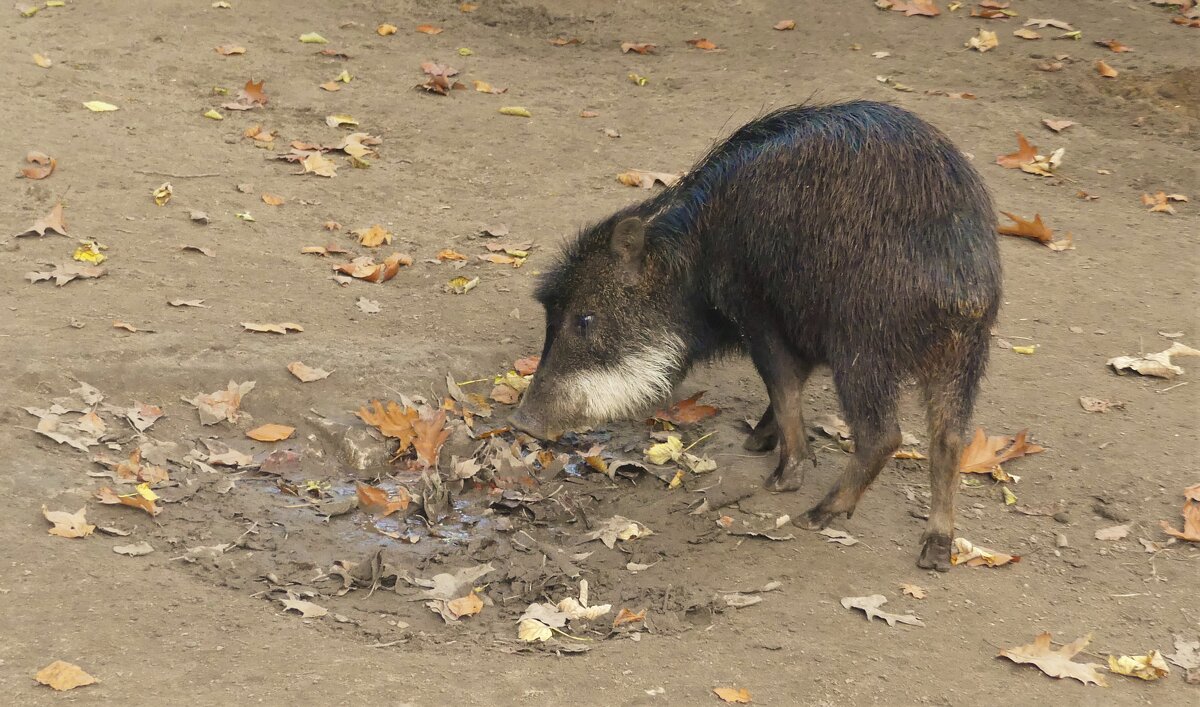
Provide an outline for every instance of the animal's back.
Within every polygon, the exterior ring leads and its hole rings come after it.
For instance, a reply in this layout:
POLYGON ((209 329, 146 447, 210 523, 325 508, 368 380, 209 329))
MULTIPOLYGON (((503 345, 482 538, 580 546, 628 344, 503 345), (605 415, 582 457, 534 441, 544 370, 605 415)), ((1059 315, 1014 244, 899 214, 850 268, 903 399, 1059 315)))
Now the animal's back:
POLYGON ((982 179, 948 138, 910 112, 885 104, 862 101, 826 106, 785 108, 745 125, 703 159, 673 190, 669 202, 677 205, 662 214, 668 226, 698 233, 714 306, 735 320, 767 315, 786 322, 796 344, 819 361, 875 347, 901 357, 905 369, 918 365, 924 342, 949 326, 976 334, 991 327, 1000 298, 1000 274, 993 208, 982 179))

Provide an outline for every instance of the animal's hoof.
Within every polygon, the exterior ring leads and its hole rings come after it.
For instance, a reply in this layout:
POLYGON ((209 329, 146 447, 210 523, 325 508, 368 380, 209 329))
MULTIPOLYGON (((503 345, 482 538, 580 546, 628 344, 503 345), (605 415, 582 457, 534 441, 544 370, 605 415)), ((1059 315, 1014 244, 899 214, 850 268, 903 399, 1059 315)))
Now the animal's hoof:
POLYGON ((748 451, 757 452, 767 452, 775 449, 778 443, 778 435, 773 433, 767 434, 761 434, 753 432, 748 435, 743 444, 743 448, 748 451))
POLYGON ((940 572, 948 572, 952 566, 950 561, 951 541, 950 537, 946 535, 935 534, 926 536, 923 540, 922 548, 917 562, 918 566, 924 569, 934 569, 940 572))
POLYGON ((793 524, 799 527, 810 530, 817 531, 824 529, 832 522, 837 514, 826 510, 820 504, 793 520, 793 524))
POLYGON ((803 467, 796 463, 782 462, 765 480, 763 486, 768 490, 778 492, 792 492, 797 490, 802 486, 804 479, 803 467))

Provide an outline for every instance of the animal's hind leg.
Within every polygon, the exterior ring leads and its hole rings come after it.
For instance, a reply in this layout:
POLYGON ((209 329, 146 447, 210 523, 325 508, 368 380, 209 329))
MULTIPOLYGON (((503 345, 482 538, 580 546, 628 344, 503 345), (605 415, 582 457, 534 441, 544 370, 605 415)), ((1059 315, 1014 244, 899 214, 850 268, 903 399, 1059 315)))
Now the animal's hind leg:
POLYGON ((839 478, 821 501, 796 521, 797 525, 813 529, 825 528, 839 513, 850 517, 861 497, 900 445, 901 433, 897 418, 896 401, 900 379, 884 367, 865 366, 860 362, 849 371, 834 371, 834 379, 845 416, 855 441, 855 451, 839 478))
POLYGON ((743 448, 749 451, 767 452, 774 449, 778 443, 778 427, 775 420, 773 406, 769 404, 758 423, 747 437, 743 444, 743 448))
POLYGON ((933 359, 938 365, 931 366, 922 381, 926 396, 930 452, 931 503, 929 517, 917 563, 922 568, 946 571, 950 569, 950 555, 954 526, 955 496, 959 483, 958 471, 966 430, 986 355, 987 344, 986 333, 979 342, 970 343, 957 336, 948 341, 933 359))
POLYGON ((777 468, 764 480, 764 488, 774 491, 795 491, 802 485, 806 465, 813 458, 808 444, 802 416, 802 394, 804 385, 812 368, 810 363, 795 355, 778 331, 769 325, 762 325, 751 330, 749 338, 751 356, 767 388, 770 399, 772 417, 777 433, 780 458, 777 468))

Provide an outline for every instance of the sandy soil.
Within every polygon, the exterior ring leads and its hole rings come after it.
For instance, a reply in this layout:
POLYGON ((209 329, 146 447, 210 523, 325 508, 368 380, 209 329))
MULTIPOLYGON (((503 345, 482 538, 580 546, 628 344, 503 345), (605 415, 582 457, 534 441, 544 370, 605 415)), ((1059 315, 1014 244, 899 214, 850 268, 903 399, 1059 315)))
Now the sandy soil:
MULTIPOLYGON (((1053 679, 995 656, 1047 630, 1061 643, 1091 633, 1088 660, 1172 648, 1173 637, 1200 635, 1196 595, 1200 550, 1183 542, 1149 554, 1138 539, 1166 543, 1159 519, 1178 524, 1183 488, 1197 482, 1196 359, 1178 359, 1188 373, 1172 381, 1113 374, 1109 357, 1167 349, 1166 331, 1198 345, 1200 30, 1169 23, 1169 11, 1146 2, 1013 2, 1015 20, 969 18, 968 6, 932 19, 876 10, 870 2, 544 3, 486 0, 471 14, 451 2, 256 2, 73 1, 26 18, 8 8, 0 18, 10 79, 0 110, 5 158, 16 169, 28 149, 53 155, 58 169, 45 180, 14 179, 2 198, 5 237, 64 203, 69 236, 7 238, 0 249, 5 407, 1 412, 0 689, 17 703, 343 703, 365 699, 405 704, 715 704, 714 686, 747 687, 756 704, 993 704, 999 694, 1026 704, 1185 704, 1198 699, 1178 668, 1156 684, 1109 675, 1107 689, 1053 679), (562 473, 498 494, 469 483, 442 524, 373 519, 360 510, 323 520, 306 483, 343 498, 358 480, 421 487, 402 467, 347 465, 345 435, 321 420, 344 418, 372 398, 442 397, 448 370, 459 381, 487 379, 540 347, 540 314, 529 292, 564 236, 645 193, 614 180, 627 168, 680 172, 731 129, 768 109, 809 98, 890 100, 925 116, 973 156, 1003 211, 1042 218, 1077 247, 1059 254, 1026 239, 1003 239, 1007 297, 976 422, 995 434, 1028 430, 1047 451, 1009 464, 1020 507, 1061 511, 1056 518, 1016 513, 989 479, 962 488, 959 534, 1024 559, 1011 567, 923 573, 914 564, 927 496, 920 462, 894 462, 843 527, 861 542, 847 548, 802 530, 783 542, 730 535, 714 522, 722 513, 757 527, 810 506, 841 468, 843 451, 820 437, 819 466, 797 495, 755 494, 724 510, 688 515, 699 495, 759 482, 774 458, 742 452, 743 419, 760 412, 766 397, 748 362, 699 369, 679 393, 703 391, 722 413, 682 431, 719 469, 671 491, 657 479, 562 473), (36 434, 26 407, 48 407, 86 381, 121 409, 141 400, 167 412, 142 436, 101 406, 110 442, 81 453, 36 434), (529 603, 572 596, 585 577, 595 602, 646 612, 646 621, 617 631, 576 629, 536 647, 517 640, 517 619, 529 603), (158 517, 97 502, 99 452, 117 458, 156 442, 170 472, 158 517), (366 170, 337 155, 337 177, 297 176, 298 166, 271 159, 293 140, 334 144, 351 129, 327 127, 324 116, 343 112, 383 139, 366 170), (446 624, 408 581, 489 562, 496 570, 478 581, 489 603, 479 615, 446 624), (348 233, 378 223, 395 233, 394 249, 416 260, 386 284, 331 281, 331 264, 367 252, 348 233), (280 469, 206 472, 183 458, 212 439, 251 454, 289 448, 301 459, 280 469), (42 262, 63 263, 85 237, 108 245, 105 276, 55 285, 22 278, 42 262), (239 422, 203 427, 186 399, 233 381, 256 381, 239 422), (1067 148, 1058 177, 1042 178, 994 165, 994 156, 1015 151, 1015 130, 1046 151, 1067 148), (502 223, 533 252, 522 269, 480 262, 482 226, 502 223), (71 540, 47 535, 42 504, 133 533, 71 540), (62 696, 33 682, 35 671, 56 658, 79 664, 102 682, 62 696), (840 607, 840 597, 879 594, 926 625, 891 627, 840 607), (655 535, 608 547, 580 543, 589 527, 617 513, 645 524, 655 535), (424 60, 454 65, 469 89, 441 97, 415 90, 424 60), (360 563, 379 557, 381 586, 339 595, 334 562, 360 563), (1020 40, 1011 34, 1029 16, 1073 22, 1083 40, 1020 40), (242 112, 219 108, 249 79, 264 80, 268 105, 242 112), (272 446, 247 440, 243 432, 266 421, 296 426, 295 438, 272 446), (324 619, 283 612, 284 589, 329 609, 324 619), (1175 215, 1147 212, 1142 193, 1188 194, 1175 215), (755 606, 729 609, 722 595, 781 582, 755 606), (305 330, 284 336, 242 332, 243 322, 298 322, 305 330), (328 379, 302 385, 284 367, 295 360, 334 371, 328 379), (998 32, 1000 46, 984 55, 962 48, 979 26, 998 32), (321 56, 298 36, 317 31, 349 59, 321 56), (219 557, 180 560, 190 547, 235 543, 219 557), (1080 395, 1126 403, 1107 414, 1084 411, 1080 395), (267 150, 242 134, 254 124, 280 135, 267 150), (299 249, 332 242, 352 253, 323 259, 299 249), (1096 541, 1095 530, 1130 522, 1124 540, 1096 541), (456 275, 480 279, 465 296, 443 291, 456 275), (446 247, 470 256, 461 267, 429 260, 446 247), (621 54, 622 41, 657 43, 656 55, 621 54), (156 551, 137 558, 111 548, 146 540, 156 551), (335 93, 317 87, 346 69, 354 78, 335 93), (509 88, 502 96, 469 91, 474 79, 509 88), (1048 116, 1078 123, 1059 135, 1040 125, 1048 116), (175 196, 160 208, 150 193, 167 180, 175 196), (1071 55, 1058 73, 1035 68, 1058 53, 1071 55), (1092 42, 1110 37, 1136 50, 1117 54, 1092 42), (901 594, 901 582, 927 588, 924 601, 901 594), (500 106, 526 106, 533 118, 501 116, 500 106), (89 113, 83 101, 117 104, 118 112, 89 113), (203 299, 208 308, 170 307, 175 298, 203 299), (709 53, 684 44, 701 36, 720 47, 709 53), (1092 66, 1101 58, 1120 72, 1106 80, 1092 66), (220 56, 214 46, 242 45, 245 55, 220 56), (360 296, 379 302, 379 314, 361 312, 360 296), (433 37, 413 31, 425 22, 446 29, 433 37), (582 37, 581 45, 551 46, 553 37, 582 37), (210 224, 189 221, 189 209, 206 211, 210 224), (114 319, 153 333, 113 329, 114 319), (1001 346, 1037 345, 1031 356, 1001 346), (929 92, 972 92, 974 101, 929 92)), ((610 453, 634 459, 648 442, 645 425, 614 424, 610 453)), ((837 413, 827 376, 811 385, 810 418, 837 413)), ((474 446, 459 429, 443 454, 442 472, 474 446)), ((909 401, 904 426, 922 438, 921 412, 909 401)), ((388 443, 347 433, 377 459, 388 443)))

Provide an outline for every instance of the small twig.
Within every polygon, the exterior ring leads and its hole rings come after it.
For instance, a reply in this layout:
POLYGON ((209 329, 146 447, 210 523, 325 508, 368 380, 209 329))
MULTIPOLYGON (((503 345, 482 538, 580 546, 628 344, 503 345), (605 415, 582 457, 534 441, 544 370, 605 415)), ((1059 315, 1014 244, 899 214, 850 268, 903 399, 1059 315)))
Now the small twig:
POLYGON ((1163 389, 1156 390, 1155 392, 1160 393, 1164 393, 1174 389, 1188 384, 1191 381, 1184 381, 1168 387, 1163 389))
POLYGON ((177 179, 217 177, 222 175, 218 173, 181 174, 152 170, 133 170, 137 173, 158 176, 164 176, 177 179))
POLYGON ((715 434, 715 431, 706 434, 699 438, 689 445, 682 450, 685 452, 696 446, 698 444, 715 434))

